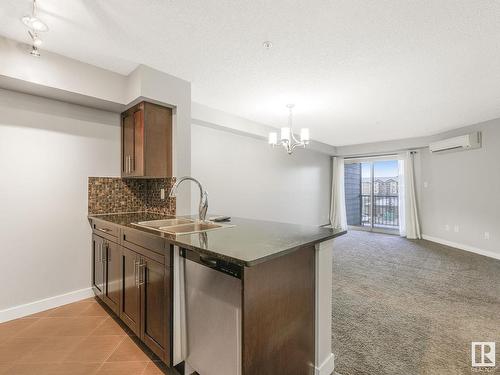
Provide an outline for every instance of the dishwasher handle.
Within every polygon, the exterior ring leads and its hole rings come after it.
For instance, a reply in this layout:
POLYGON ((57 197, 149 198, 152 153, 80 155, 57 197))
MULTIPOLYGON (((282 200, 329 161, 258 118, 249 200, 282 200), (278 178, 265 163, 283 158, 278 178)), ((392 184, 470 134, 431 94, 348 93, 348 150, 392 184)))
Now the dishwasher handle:
POLYGON ((199 257, 200 263, 208 267, 216 269, 218 265, 218 260, 215 258, 209 256, 201 255, 199 257))
POLYGON ((210 268, 212 269, 240 279, 242 278, 243 271, 243 267, 237 264, 205 254, 201 254, 191 250, 182 248, 180 250, 180 256, 188 260, 210 268))

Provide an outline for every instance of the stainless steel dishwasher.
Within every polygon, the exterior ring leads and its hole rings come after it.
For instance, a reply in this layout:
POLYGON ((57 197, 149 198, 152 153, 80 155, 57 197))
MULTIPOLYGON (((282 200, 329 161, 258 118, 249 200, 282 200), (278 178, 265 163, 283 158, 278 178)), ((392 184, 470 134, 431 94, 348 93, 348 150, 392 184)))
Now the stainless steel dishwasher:
POLYGON ((184 259, 186 336, 186 365, 201 375, 241 375, 241 367, 242 297, 242 267, 219 259, 204 255, 185 249, 181 249, 181 255, 184 259))

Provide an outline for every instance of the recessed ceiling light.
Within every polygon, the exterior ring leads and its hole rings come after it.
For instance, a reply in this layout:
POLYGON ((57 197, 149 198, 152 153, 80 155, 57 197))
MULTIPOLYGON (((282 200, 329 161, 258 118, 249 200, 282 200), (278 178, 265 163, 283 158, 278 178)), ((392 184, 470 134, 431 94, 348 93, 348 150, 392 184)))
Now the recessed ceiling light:
POLYGON ((263 43, 263 47, 266 49, 270 49, 274 46, 273 45, 271 41, 264 41, 263 43))

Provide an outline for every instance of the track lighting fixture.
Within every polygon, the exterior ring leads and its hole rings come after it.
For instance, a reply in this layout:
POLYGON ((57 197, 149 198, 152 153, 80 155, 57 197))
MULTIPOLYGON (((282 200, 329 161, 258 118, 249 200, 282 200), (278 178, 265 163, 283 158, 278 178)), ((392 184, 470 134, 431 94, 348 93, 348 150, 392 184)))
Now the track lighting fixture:
POLYGON ((36 0, 33 0, 32 14, 23 16, 20 20, 29 28, 28 33, 31 39, 32 45, 32 49, 30 53, 33 56, 39 57, 40 55, 39 47, 41 46, 43 42, 39 35, 40 32, 45 32, 49 30, 48 26, 37 16, 37 5, 36 0))

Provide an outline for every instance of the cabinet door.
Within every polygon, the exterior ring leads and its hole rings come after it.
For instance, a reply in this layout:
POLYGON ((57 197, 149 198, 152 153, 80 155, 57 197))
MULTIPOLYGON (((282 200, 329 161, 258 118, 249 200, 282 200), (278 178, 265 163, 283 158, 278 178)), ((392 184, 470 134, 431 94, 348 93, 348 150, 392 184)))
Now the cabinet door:
POLYGON ((108 241, 104 241, 104 283, 103 296, 104 301, 115 313, 119 312, 120 294, 121 284, 120 286, 121 276, 120 262, 121 254, 120 247, 118 244, 108 241))
POLYGON ((132 159, 134 154, 135 142, 134 119, 133 114, 128 112, 122 115, 122 176, 130 176, 132 173, 132 159))
POLYGON ((153 177, 163 177, 172 176, 172 154, 173 150, 172 139, 173 134, 172 127, 172 109, 154 104, 148 103, 144 103, 144 118, 145 128, 144 132, 145 142, 144 155, 145 175, 153 177))
POLYGON ((142 315, 141 330, 141 339, 148 347, 166 363, 170 363, 170 298, 170 269, 162 264, 146 257, 141 258, 141 272, 140 276, 141 292, 141 310, 142 315))
POLYGON ((172 123, 173 119, 172 114, 172 109, 147 102, 142 102, 122 113, 121 117, 122 119, 122 177, 172 177, 173 128, 172 123))
POLYGON ((139 258, 138 254, 126 248, 122 247, 121 276, 121 294, 120 317, 125 324, 137 335, 139 335, 140 323, 140 288, 138 279, 139 275, 138 271, 140 258, 139 258))
POLYGON ((92 256, 93 260, 92 279, 94 292, 98 297, 102 298, 104 286, 104 274, 103 251, 103 244, 104 240, 100 237, 94 234, 92 236, 92 256))
POLYGON ((140 177, 144 176, 144 103, 142 103, 132 108, 122 114, 122 176, 127 177, 140 177))
POLYGON ((131 175, 139 177, 144 176, 144 148, 145 144, 144 135, 144 105, 145 104, 141 103, 133 114, 134 132, 134 147, 132 155, 131 166, 131 175))

